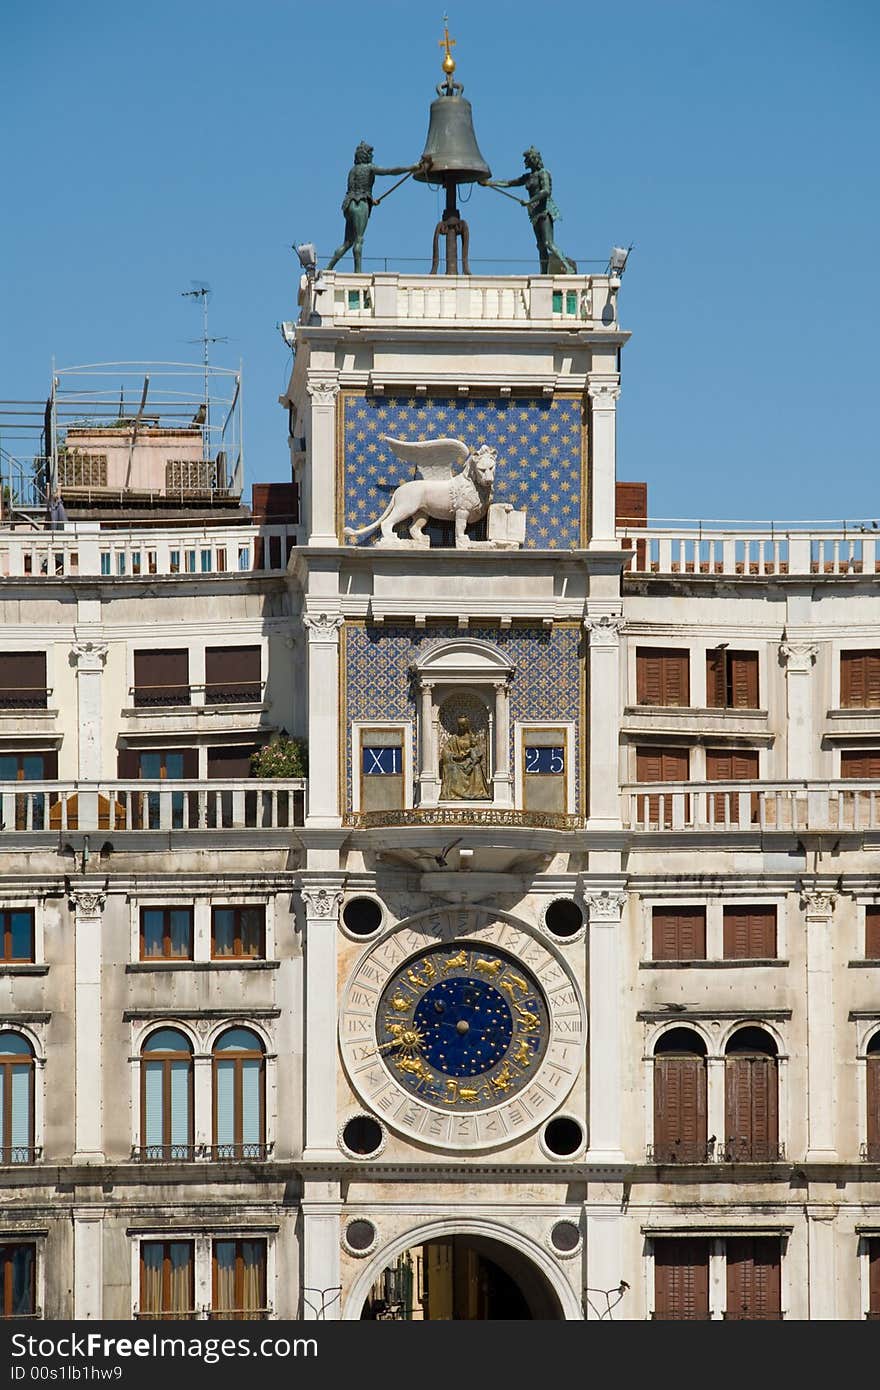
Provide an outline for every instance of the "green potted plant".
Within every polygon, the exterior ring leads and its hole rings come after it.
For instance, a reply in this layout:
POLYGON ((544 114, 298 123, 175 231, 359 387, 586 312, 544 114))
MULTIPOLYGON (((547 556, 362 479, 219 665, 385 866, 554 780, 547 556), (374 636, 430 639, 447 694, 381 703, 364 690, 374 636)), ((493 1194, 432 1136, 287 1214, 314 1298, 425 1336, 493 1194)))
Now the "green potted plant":
POLYGON ((252 775, 259 778, 270 778, 277 779, 306 777, 308 770, 308 752, 305 740, 298 738, 292 738, 283 733, 251 754, 251 765, 252 775))

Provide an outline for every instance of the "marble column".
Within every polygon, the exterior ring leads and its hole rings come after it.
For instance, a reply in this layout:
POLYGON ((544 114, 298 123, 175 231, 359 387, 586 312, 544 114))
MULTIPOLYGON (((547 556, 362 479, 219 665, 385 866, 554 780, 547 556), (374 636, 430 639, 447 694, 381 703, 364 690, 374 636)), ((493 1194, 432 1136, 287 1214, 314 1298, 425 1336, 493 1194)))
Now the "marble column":
POLYGON ((780 653, 784 661, 787 686, 787 720, 786 739, 788 779, 808 780, 813 774, 813 736, 811 701, 812 690, 811 673, 819 648, 809 641, 786 640, 780 646, 780 653))
POLYGON ((76 1321, 99 1320, 102 1315, 103 1269, 103 1210, 90 1208, 80 1209, 75 1208, 73 1213, 74 1233, 74 1272, 73 1285, 74 1307, 73 1316, 76 1321))
POLYGON ((591 458, 591 496, 589 549, 616 549, 616 405, 620 392, 619 375, 615 373, 594 373, 588 375, 588 392, 590 400, 591 458))
POLYGON ((302 1215, 302 1307, 301 1316, 304 1321, 318 1320, 323 1321, 339 1320, 341 1316, 340 1219, 342 1206, 338 1183, 307 1180, 304 1184, 300 1206, 302 1215))
POLYGON ((339 790, 339 704, 338 693, 340 686, 339 633, 344 621, 339 614, 309 612, 304 615, 303 622, 308 634, 308 731, 309 765, 307 826, 311 828, 338 827, 340 823, 339 790))
POLYGON ((591 894, 587 888, 583 897, 589 913, 589 1017, 588 1040, 589 1072, 589 1146, 585 1161, 592 1163, 618 1163, 623 1161, 621 1115, 622 982, 620 976, 620 939, 622 911, 626 903, 626 895, 616 891, 603 891, 591 894))
POLYGON ((337 502, 336 487, 337 450, 336 445, 336 416, 339 382, 333 377, 310 377, 306 388, 311 401, 309 434, 310 444, 310 486, 309 490, 310 514, 303 518, 308 529, 308 545, 313 546, 334 546, 338 544, 336 509, 337 502))
POLYGON ((77 822, 79 831, 87 831, 98 827, 98 793, 96 784, 102 779, 102 678, 108 650, 107 643, 96 640, 77 640, 72 649, 77 681, 78 759, 78 780, 89 785, 79 788, 77 794, 77 822))
POLYGON ((429 681, 421 682, 420 694, 419 743, 420 763, 419 786, 419 801, 421 805, 436 805, 439 799, 439 791, 440 783, 434 720, 434 683, 429 681))
POLYGON ((497 806, 513 806, 513 793, 509 751, 510 747, 509 688, 507 682, 496 682, 494 686, 495 697, 494 730, 495 739, 494 760, 494 801, 497 806))
POLYGON ((301 893, 305 914, 303 945, 304 959, 304 1005, 305 1023, 304 1052, 305 1127, 303 1161, 338 1161, 336 1095, 338 1058, 337 1033, 337 949, 338 915, 342 900, 342 879, 312 874, 302 876, 301 893))
POLYGON ((834 1161, 837 1157, 834 1128, 835 1059, 834 1048, 832 963, 834 894, 824 889, 810 887, 803 892, 806 927, 807 1027, 807 1162, 834 1161))
POLYGON ((584 626, 589 638, 589 781, 589 828, 608 829, 619 828, 621 823, 619 755, 620 694, 620 639, 624 626, 623 614, 612 611, 594 611, 589 604, 584 626))
POLYGON ((102 1059, 102 1006, 101 993, 102 965, 102 915, 105 899, 103 891, 84 886, 74 888, 71 893, 71 905, 74 914, 75 970, 74 995, 74 1026, 75 1048, 74 1074, 75 1110, 75 1163, 100 1163, 104 1162, 102 1112, 103 1074, 102 1059))

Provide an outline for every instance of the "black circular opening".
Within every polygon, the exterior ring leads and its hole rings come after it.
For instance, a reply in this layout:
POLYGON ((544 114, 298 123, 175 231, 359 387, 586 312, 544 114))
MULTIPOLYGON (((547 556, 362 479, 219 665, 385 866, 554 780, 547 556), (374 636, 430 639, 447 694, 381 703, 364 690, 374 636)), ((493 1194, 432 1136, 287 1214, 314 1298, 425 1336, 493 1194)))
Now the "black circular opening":
POLYGON ((366 1116, 356 1116, 347 1122, 343 1130, 343 1140, 346 1147, 350 1152, 360 1155, 368 1155, 373 1153, 381 1147, 383 1135, 382 1127, 376 1120, 366 1116))
POLYGON ((347 930, 354 935, 367 936, 378 930, 382 920, 382 909, 374 899, 363 897, 349 899, 343 909, 343 921, 347 930))
POLYGON ((372 1223, 363 1219, 355 1219, 346 1226, 346 1241, 352 1250, 363 1251, 369 1249, 375 1240, 376 1230, 372 1223))
POLYGON ((560 937, 570 937, 575 935, 581 928, 583 924, 583 914, 577 903, 569 899, 558 899, 551 903, 546 910, 545 923, 549 931, 560 937))
POLYGON ((549 1151, 558 1156, 568 1156, 576 1152, 581 1148, 583 1140, 583 1132, 580 1125, 576 1120, 566 1117, 559 1117, 550 1121, 547 1125, 544 1132, 545 1145, 549 1151))
POLYGON ((580 1235, 577 1225, 570 1221, 559 1221, 553 1226, 550 1237, 553 1248, 560 1252, 565 1253, 571 1252, 578 1247, 580 1235))

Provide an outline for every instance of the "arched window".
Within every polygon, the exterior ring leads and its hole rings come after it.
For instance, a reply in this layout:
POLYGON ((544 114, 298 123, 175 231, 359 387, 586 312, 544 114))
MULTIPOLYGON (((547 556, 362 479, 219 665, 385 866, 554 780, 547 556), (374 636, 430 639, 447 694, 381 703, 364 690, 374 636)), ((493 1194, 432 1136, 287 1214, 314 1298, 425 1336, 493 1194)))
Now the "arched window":
POLYGON ((869 1041, 867 1047, 867 1132, 866 1159, 871 1162, 880 1162, 880 1032, 875 1032, 869 1041))
POLYGON ((749 1161, 768 1162, 777 1161, 781 1155, 778 1124, 778 1063, 776 1043, 762 1028, 746 1027, 736 1031, 729 1040, 725 1052, 725 1159, 729 1161, 749 1161))
POLYGON ((140 1158, 152 1160, 185 1160, 193 1158, 193 1064, 191 1043, 183 1033, 174 1028, 162 1028, 150 1034, 142 1048, 141 1071, 141 1124, 142 1144, 140 1158))
POLYGON ((654 1051, 654 1133, 653 1156, 655 1162, 705 1162, 707 1158, 707 1077, 705 1044, 698 1034, 687 1028, 675 1028, 665 1033, 658 1039, 654 1051))
POLYGON ((266 1156, 265 1135, 265 1060, 262 1042, 251 1030, 240 1027, 227 1029, 218 1039, 213 1048, 214 1157, 221 1159, 261 1159, 266 1156))
POLYGON ((0 1035, 0 1160, 4 1164, 33 1162, 35 1156, 34 1141, 34 1054, 29 1042, 20 1034, 3 1031, 0 1035))

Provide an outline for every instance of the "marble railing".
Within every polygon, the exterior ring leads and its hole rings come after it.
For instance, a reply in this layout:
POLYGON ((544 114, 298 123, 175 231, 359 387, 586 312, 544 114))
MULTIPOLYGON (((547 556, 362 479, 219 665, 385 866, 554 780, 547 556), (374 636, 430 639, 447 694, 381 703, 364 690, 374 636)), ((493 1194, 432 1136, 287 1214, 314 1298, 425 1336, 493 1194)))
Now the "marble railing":
POLYGON ((677 529, 625 527, 618 528, 618 539, 635 554, 629 568, 629 574, 738 576, 875 574, 880 571, 880 532, 869 522, 846 526, 809 529, 753 527, 706 530, 695 527, 677 529))
POLYGON ((735 830, 787 831, 791 832, 865 830, 880 828, 880 783, 847 779, 843 781, 807 781, 712 783, 627 784, 622 789, 622 818, 625 828, 636 830, 730 831, 735 830))
POLYGON ((60 781, 0 783, 0 833, 63 831, 124 831, 245 829, 280 830, 303 824, 307 782, 303 779, 259 779, 195 781, 156 780, 83 782, 60 781))
POLYGON ((228 573, 261 571, 284 572, 298 528, 288 525, 146 527, 101 530, 96 523, 70 523, 61 530, 48 531, 0 529, 0 578, 98 576, 108 578, 183 575, 195 577, 228 573))

